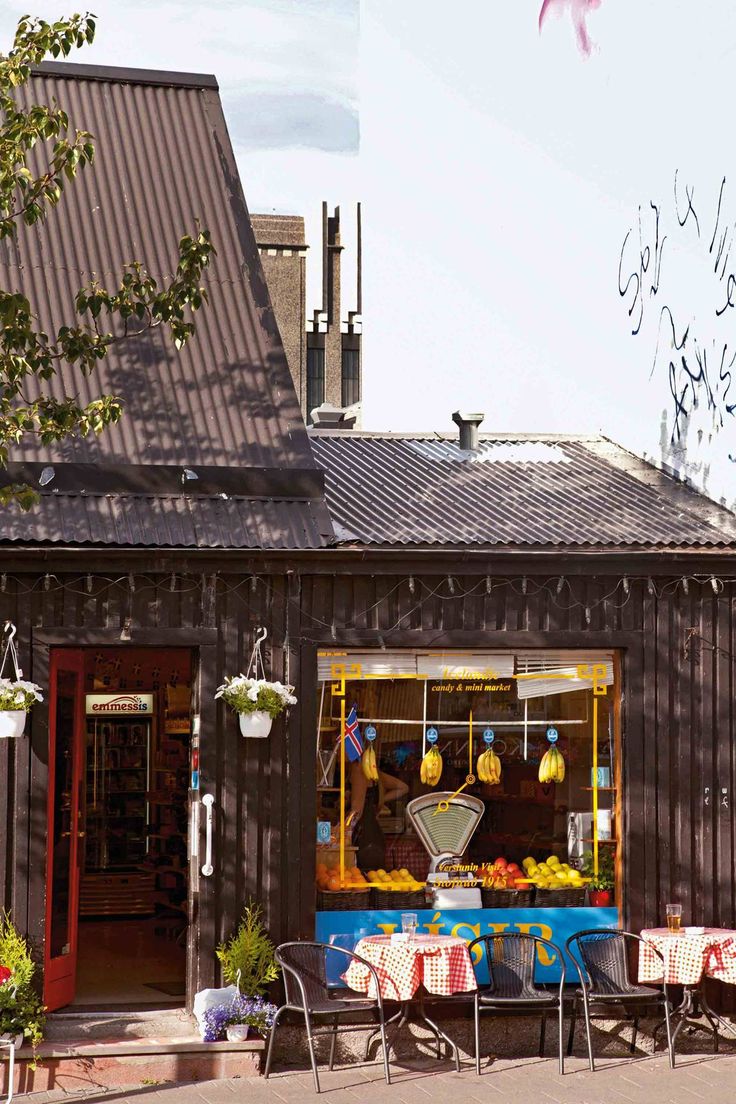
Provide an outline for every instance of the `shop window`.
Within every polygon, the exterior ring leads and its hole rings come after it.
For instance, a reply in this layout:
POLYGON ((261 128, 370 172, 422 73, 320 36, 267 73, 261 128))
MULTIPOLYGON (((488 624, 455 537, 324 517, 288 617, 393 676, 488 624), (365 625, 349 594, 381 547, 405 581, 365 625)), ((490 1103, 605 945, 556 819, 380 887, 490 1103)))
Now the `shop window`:
POLYGON ((310 416, 313 409, 322 405, 325 400, 325 350, 321 347, 308 347, 307 352, 307 411, 310 416))
POLYGON ((345 348, 342 351, 342 406, 346 407, 360 402, 360 350, 345 348))
MULTIPOLYGON (((336 934, 320 927, 320 914, 330 915, 331 895, 347 890, 340 880, 342 857, 347 877, 354 877, 363 911, 369 882, 371 905, 387 876, 410 891, 425 882, 413 903, 450 915, 454 907, 508 908, 500 919, 513 923, 515 902, 536 907, 532 918, 547 924, 539 908, 550 907, 550 924, 559 923, 560 907, 607 903, 591 894, 595 873, 601 886, 612 880, 610 907, 621 906, 620 807, 616 668, 614 653, 542 652, 472 654, 384 651, 319 655, 320 704, 317 775, 318 819, 318 935, 336 934), (462 844, 463 892, 471 886, 481 893, 460 898, 438 897, 437 856, 430 853, 435 832, 438 852, 454 848, 468 824, 473 832, 462 844), (342 786, 342 709, 349 722, 352 708, 364 749, 368 727, 374 728, 378 784, 366 780, 361 760, 345 761, 345 782, 342 786), (442 761, 442 776, 434 785, 422 781, 420 767, 433 729, 442 761), (491 731, 502 774, 497 784, 477 765, 491 731), (444 792, 449 805, 436 816, 431 804, 420 814, 412 799, 444 792), (539 773, 543 756, 554 744, 555 769, 539 773), (452 794, 470 796, 463 810, 458 796, 453 810, 452 794), (363 886, 358 885, 356 869, 363 873, 363 886)), ((601 923, 609 923, 616 915, 601 912, 601 923)), ((370 909, 361 915, 370 929, 370 909)), ((380 895, 381 909, 390 907, 380 895)))

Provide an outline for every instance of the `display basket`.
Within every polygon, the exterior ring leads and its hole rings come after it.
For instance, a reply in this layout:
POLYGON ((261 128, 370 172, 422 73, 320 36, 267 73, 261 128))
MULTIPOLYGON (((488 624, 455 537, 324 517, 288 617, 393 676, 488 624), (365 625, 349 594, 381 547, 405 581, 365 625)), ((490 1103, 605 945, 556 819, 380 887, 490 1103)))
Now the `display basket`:
POLYGON ((537 888, 535 896, 535 904, 537 908, 554 907, 582 907, 585 903, 586 886, 575 887, 555 889, 537 888))
POLYGON ((322 890, 318 891, 317 905, 318 911, 342 911, 363 910, 369 908, 370 890, 322 890))
POLYGON ((481 892, 482 903, 484 908, 525 908, 532 907, 534 902, 534 886, 521 889, 482 887, 481 892))
POLYGON ((371 908, 384 910, 405 909, 422 909, 427 907, 425 890, 386 890, 374 888, 370 890, 371 908))

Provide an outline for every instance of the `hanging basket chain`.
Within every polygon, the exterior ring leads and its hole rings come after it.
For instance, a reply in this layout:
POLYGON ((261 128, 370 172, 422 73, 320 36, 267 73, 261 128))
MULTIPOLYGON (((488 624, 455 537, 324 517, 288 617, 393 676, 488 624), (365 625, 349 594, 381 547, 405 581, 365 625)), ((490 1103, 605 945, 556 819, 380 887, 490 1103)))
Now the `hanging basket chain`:
POLYGON ((22 678, 23 672, 19 664, 17 649, 14 640, 17 630, 15 625, 9 621, 5 621, 2 631, 6 634, 5 643, 2 659, 0 663, 0 679, 4 676, 5 669, 8 658, 11 661, 14 673, 14 681, 18 681, 22 678))
POLYGON ((246 674, 247 677, 252 678, 266 680, 261 646, 269 634, 267 629, 258 627, 246 674))

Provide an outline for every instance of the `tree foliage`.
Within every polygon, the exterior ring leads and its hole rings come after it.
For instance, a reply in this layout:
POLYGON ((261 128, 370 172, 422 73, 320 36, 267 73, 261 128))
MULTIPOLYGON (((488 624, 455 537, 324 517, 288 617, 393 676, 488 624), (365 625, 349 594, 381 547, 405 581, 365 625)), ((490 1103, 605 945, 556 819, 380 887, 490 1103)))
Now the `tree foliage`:
MULTIPOLYGON (((33 436, 46 445, 73 435, 99 434, 123 415, 121 399, 106 394, 82 406, 76 395, 53 396, 42 382, 52 380, 61 363, 73 364, 82 376, 89 376, 111 347, 162 325, 169 330, 178 349, 195 333, 192 315, 208 298, 200 281, 214 251, 208 230, 195 226, 192 234, 181 237, 176 271, 160 286, 138 260, 125 266, 116 288, 108 291, 95 280, 75 295, 76 318, 49 335, 39 328, 29 300, 19 292, 0 289, 0 466, 6 466, 10 448, 33 436)), ((46 220, 80 170, 91 170, 95 152, 93 135, 75 128, 58 104, 21 106, 14 92, 31 78, 32 68, 47 57, 60 58, 94 40, 96 24, 90 13, 50 23, 27 15, 20 18, 11 52, 0 56, 0 239, 13 238, 27 226, 46 220)), ((32 489, 8 485, 0 491, 0 500, 15 498, 24 508, 37 499, 32 489)))

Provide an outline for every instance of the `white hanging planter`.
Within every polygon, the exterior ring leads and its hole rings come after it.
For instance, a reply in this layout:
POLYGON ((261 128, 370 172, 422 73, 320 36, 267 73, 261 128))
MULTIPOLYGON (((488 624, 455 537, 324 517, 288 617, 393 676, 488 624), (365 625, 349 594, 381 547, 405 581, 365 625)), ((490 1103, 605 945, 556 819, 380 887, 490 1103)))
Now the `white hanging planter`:
POLYGON ((247 713, 239 713, 239 719, 241 734, 247 738, 266 738, 270 733, 272 726, 272 718, 267 712, 258 710, 247 713))
POLYGON ((280 715, 287 706, 295 704, 297 700, 292 693, 294 687, 266 679, 261 652, 261 645, 267 634, 266 629, 260 629, 257 634, 246 675, 226 676, 223 685, 217 688, 215 699, 221 699, 238 715, 241 734, 245 737, 263 739, 270 734, 274 716, 280 715))
POLYGON ((23 710, 0 710, 0 739, 9 738, 17 738, 22 736, 25 728, 27 712, 23 710))

